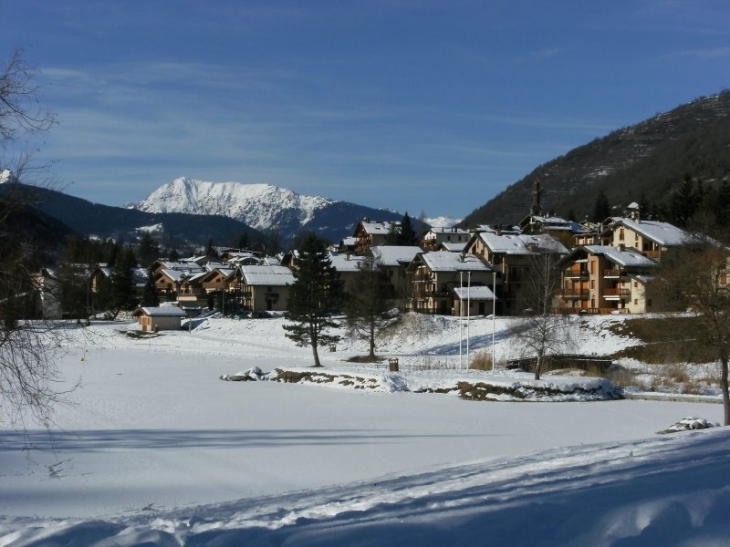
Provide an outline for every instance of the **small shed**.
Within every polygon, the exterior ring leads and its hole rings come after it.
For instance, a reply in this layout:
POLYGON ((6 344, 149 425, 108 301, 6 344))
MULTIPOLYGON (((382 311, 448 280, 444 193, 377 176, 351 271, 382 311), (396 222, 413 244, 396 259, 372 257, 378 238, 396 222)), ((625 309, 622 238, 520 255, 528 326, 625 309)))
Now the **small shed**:
POLYGON ((159 307, 142 307, 137 309, 133 314, 138 317, 139 325, 141 330, 151 332, 159 330, 181 330, 181 320, 186 317, 186 312, 175 306, 163 306, 159 307))

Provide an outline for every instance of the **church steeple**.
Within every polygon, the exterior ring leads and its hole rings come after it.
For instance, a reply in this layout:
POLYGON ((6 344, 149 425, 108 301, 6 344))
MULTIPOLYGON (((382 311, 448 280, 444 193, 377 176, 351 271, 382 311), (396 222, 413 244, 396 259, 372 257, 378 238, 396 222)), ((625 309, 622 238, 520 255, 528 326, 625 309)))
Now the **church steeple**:
POLYGON ((541 192, 539 179, 535 179, 533 185, 533 189, 532 193, 533 199, 532 205, 530 209, 530 214, 533 216, 538 216, 541 212, 541 207, 540 202, 541 192))

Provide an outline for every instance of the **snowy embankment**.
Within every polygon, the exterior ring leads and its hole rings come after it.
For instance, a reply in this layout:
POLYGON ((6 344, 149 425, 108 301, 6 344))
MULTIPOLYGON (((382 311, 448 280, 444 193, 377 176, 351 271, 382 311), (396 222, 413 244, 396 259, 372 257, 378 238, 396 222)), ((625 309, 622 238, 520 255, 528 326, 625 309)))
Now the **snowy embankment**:
MULTIPOLYGON (((453 386, 456 379, 477 383, 490 377, 487 373, 461 369, 459 324, 447 319, 430 317, 426 333, 414 324, 383 342, 382 354, 399 357, 401 370, 397 375, 343 361, 364 351, 360 343, 343 340, 335 352, 322 353, 324 372, 337 377, 390 378, 379 391, 329 384, 309 386, 270 382, 222 382, 220 376, 259 366, 262 375, 280 370, 311 371, 311 350, 296 347, 284 337, 280 319, 239 321, 210 318, 191 330, 138 339, 120 333, 133 325, 99 324, 83 330, 57 362, 67 383, 83 382, 57 410, 52 435, 30 423, 19 431, 3 419, 0 440, 0 546, 83 545, 417 545, 469 544, 488 545, 724 545, 730 535, 727 513, 730 508, 730 433, 724 428, 656 435, 688 416, 697 416, 687 424, 722 421, 722 405, 684 402, 620 400, 526 404, 521 402, 475 403, 450 395, 413 394, 415 390, 453 386)), ((608 333, 591 317, 574 325, 585 347, 603 355, 632 342, 608 333)), ((470 325, 470 352, 491 351, 493 323, 485 319, 470 325)), ((506 319, 494 324, 498 360, 521 355, 520 343, 505 335, 506 319)), ((546 376, 543 383, 575 384, 575 377, 546 376)))
POLYGON ((311 384, 344 389, 364 390, 389 393, 400 392, 439 394, 455 394, 466 400, 535 402, 580 401, 592 401, 622 399, 621 391, 604 378, 567 378, 549 375, 547 380, 535 380, 534 375, 517 371, 498 371, 469 375, 452 372, 445 375, 415 371, 405 374, 394 372, 377 373, 322 371, 309 368, 277 368, 266 374, 258 366, 232 375, 221 375, 221 381, 264 381, 299 384, 311 384))

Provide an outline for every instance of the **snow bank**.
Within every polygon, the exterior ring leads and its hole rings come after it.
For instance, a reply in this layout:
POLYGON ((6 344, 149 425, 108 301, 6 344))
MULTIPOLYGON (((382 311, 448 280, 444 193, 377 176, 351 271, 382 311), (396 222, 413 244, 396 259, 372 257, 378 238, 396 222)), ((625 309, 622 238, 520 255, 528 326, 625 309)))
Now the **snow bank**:
POLYGON ((555 377, 548 379, 536 380, 530 374, 511 371, 499 373, 480 373, 473 371, 469 377, 457 371, 438 374, 422 372, 399 373, 389 372, 371 374, 307 368, 277 368, 266 375, 256 367, 247 371, 231 375, 221 375, 220 380, 231 381, 267 380, 273 382, 300 384, 312 384, 329 387, 391 393, 397 392, 457 394, 464 399, 482 401, 513 401, 549 402, 614 400, 622 398, 621 391, 603 378, 573 378, 555 377))

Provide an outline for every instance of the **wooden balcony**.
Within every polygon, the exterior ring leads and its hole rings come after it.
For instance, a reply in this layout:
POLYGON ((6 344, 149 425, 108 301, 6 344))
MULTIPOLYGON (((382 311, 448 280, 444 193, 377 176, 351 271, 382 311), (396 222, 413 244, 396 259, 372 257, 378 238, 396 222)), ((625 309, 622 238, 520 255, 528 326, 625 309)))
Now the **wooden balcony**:
POLYGON ((588 271, 584 270, 566 270, 564 273, 564 277, 574 279, 588 279, 589 275, 588 276, 588 271))
POLYGON ((623 299, 621 300, 629 299, 631 295, 630 289, 616 288, 604 288, 603 291, 603 297, 606 299, 623 299))
POLYGON ((625 270, 621 269, 608 269, 604 270, 604 278, 616 278, 625 277, 627 274, 625 270))
POLYGON ((589 289, 560 289, 556 291, 556 295, 565 299, 570 299, 574 300, 581 299, 589 299, 589 289))

